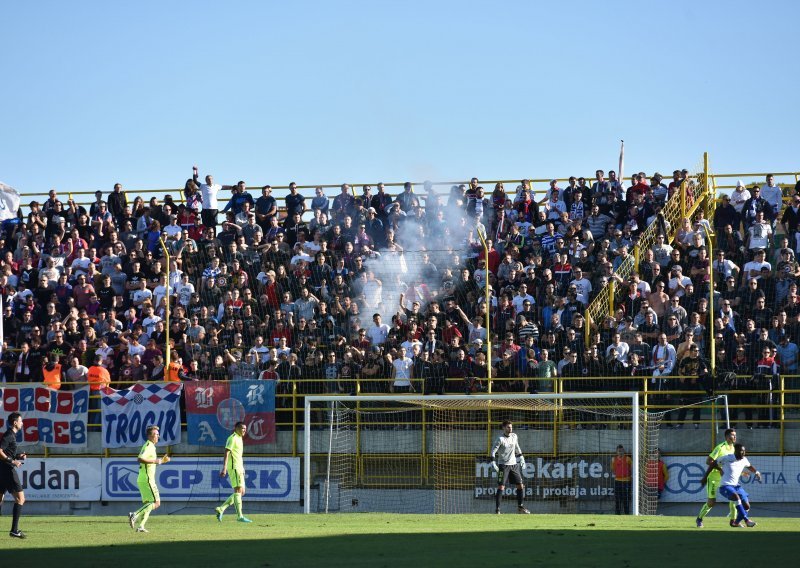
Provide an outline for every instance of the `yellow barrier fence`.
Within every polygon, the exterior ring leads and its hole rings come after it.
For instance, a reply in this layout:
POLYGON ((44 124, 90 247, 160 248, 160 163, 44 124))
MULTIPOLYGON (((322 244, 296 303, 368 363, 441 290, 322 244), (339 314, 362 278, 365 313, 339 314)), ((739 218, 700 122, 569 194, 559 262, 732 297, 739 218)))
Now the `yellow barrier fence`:
MULTIPOLYGON (((548 382, 539 392, 638 391, 642 410, 652 413, 668 412, 663 421, 663 428, 682 428, 694 430, 694 423, 703 435, 719 436, 718 431, 724 427, 721 404, 703 406, 698 420, 691 416, 692 410, 687 413, 687 417, 681 418, 677 407, 703 401, 708 396, 701 388, 657 390, 649 377, 614 376, 541 379, 530 379, 548 382)), ((714 395, 727 395, 731 422, 742 430, 751 427, 755 429, 774 429, 776 438, 770 451, 784 455, 800 453, 800 447, 796 442, 800 437, 800 375, 780 376, 780 384, 771 392, 750 389, 714 391, 714 395)), ((353 379, 341 392, 327 393, 311 392, 320 381, 300 379, 285 384, 276 398, 276 429, 292 437, 291 456, 303 455, 300 444, 304 422, 304 397, 313 394, 389 394, 387 390, 392 379, 353 379)), ((524 429, 571 429, 619 428, 630 427, 630 422, 623 420, 599 421, 594 418, 564 420, 560 413, 552 413, 549 418, 532 415, 524 419, 515 420, 516 425, 524 429)), ((512 393, 526 393, 528 385, 518 378, 497 378, 492 380, 493 392, 512 393)), ((326 427, 325 416, 312 417, 312 428, 326 427)), ((674 376, 661 378, 689 386, 692 379, 674 376)), ((469 413, 465 413, 464 418, 456 423, 462 427, 475 426, 469 413)), ((60 455, 59 448, 48 448, 44 455, 60 455)), ((386 428, 397 425, 389 419, 380 423, 386 428)), ((89 426, 89 431, 98 431, 101 427, 98 423, 89 426)), ((416 392, 423 393, 422 385, 416 383, 416 392)), ((463 394, 460 390, 450 388, 447 392, 463 394)), ((100 409, 89 409, 90 414, 101 413, 100 409)), ((31 383, 9 383, 9 385, 25 385, 31 383)), ((391 410, 391 404, 387 402, 385 410, 391 410)), ((66 389, 73 383, 64 382, 66 389)), ((101 395, 91 395, 92 400, 101 395)))

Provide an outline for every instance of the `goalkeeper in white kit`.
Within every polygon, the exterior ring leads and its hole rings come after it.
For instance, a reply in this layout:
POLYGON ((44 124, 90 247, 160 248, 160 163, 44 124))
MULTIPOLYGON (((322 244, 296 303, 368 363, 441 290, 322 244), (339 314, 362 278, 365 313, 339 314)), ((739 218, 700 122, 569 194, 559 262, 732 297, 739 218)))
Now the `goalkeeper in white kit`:
POLYGON ((517 435, 513 433, 513 426, 511 421, 506 420, 502 424, 503 434, 497 438, 491 449, 490 457, 492 460, 491 464, 498 476, 498 487, 495 495, 496 505, 496 513, 501 514, 500 504, 505 487, 508 482, 515 484, 517 488, 517 497, 518 513, 523 514, 531 513, 523 506, 524 487, 521 469, 525 466, 525 460, 519 445, 517 435))

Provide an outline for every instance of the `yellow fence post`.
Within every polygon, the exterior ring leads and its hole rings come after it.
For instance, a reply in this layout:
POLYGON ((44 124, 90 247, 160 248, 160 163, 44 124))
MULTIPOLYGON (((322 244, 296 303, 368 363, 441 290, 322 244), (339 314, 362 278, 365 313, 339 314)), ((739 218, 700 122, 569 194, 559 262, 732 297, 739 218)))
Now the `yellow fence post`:
POLYGON ((686 198, 687 180, 684 180, 679 187, 680 197, 681 218, 684 219, 687 217, 686 198))
POLYGON ((492 337, 490 324, 491 302, 491 289, 489 281, 489 255, 488 244, 484 234, 478 229, 477 233, 484 250, 485 266, 485 275, 484 298, 486 313, 485 323, 486 327, 487 363, 487 392, 492 393, 492 337))
POLYGON ((592 320, 589 308, 587 307, 585 310, 585 323, 584 336, 585 344, 587 347, 590 343, 591 335, 591 330, 592 320))
POLYGON ((608 285, 609 287, 609 299, 608 297, 609 305, 609 313, 612 317, 614 313, 615 287, 615 281, 611 279, 608 285))
POLYGON ((780 425, 779 452, 781 456, 785 456, 785 379, 783 375, 779 375, 779 379, 780 393, 779 397, 780 401, 780 425))
POLYGON ((162 238, 159 236, 159 242, 165 256, 165 284, 166 288, 165 299, 165 326, 166 342, 165 365, 165 373, 170 368, 171 358, 170 335, 170 296, 171 294, 169 278, 170 272, 170 256, 167 248, 162 238))

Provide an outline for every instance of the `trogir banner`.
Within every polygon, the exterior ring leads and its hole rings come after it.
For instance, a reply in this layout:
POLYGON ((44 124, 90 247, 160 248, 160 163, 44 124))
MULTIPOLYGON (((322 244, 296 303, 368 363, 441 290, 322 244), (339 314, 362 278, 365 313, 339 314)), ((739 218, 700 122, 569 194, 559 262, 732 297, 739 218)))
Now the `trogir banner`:
POLYGON ((172 445, 180 442, 181 430, 180 394, 183 385, 175 382, 147 384, 138 383, 129 389, 114 390, 108 387, 101 389, 103 448, 139 447, 147 440, 146 430, 149 425, 157 425, 161 431, 158 446, 172 445))

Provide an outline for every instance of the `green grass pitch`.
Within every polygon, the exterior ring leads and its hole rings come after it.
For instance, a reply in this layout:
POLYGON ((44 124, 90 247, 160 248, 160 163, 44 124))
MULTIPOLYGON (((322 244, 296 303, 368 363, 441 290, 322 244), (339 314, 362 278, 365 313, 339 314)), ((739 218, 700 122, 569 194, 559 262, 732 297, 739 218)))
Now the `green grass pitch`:
MULTIPOLYGON (((797 561, 796 545, 800 526, 799 519, 758 518, 757 528, 728 528, 726 519, 716 514, 707 518, 705 528, 695 529, 693 517, 629 517, 577 515, 394 515, 384 514, 320 515, 252 515, 253 524, 237 523, 231 514, 218 523, 212 515, 163 515, 154 513, 148 523, 149 534, 133 533, 124 517, 23 517, 21 527, 29 535, 25 541, 10 538, 0 532, 5 566, 67 567, 177 566, 293 567, 389 567, 420 568, 424 567, 553 566, 586 567, 596 566, 631 567, 724 565, 757 566, 797 561), (732 555, 727 562, 721 556, 726 549, 732 555)), ((3 524, 11 520, 3 516, 3 524)))

